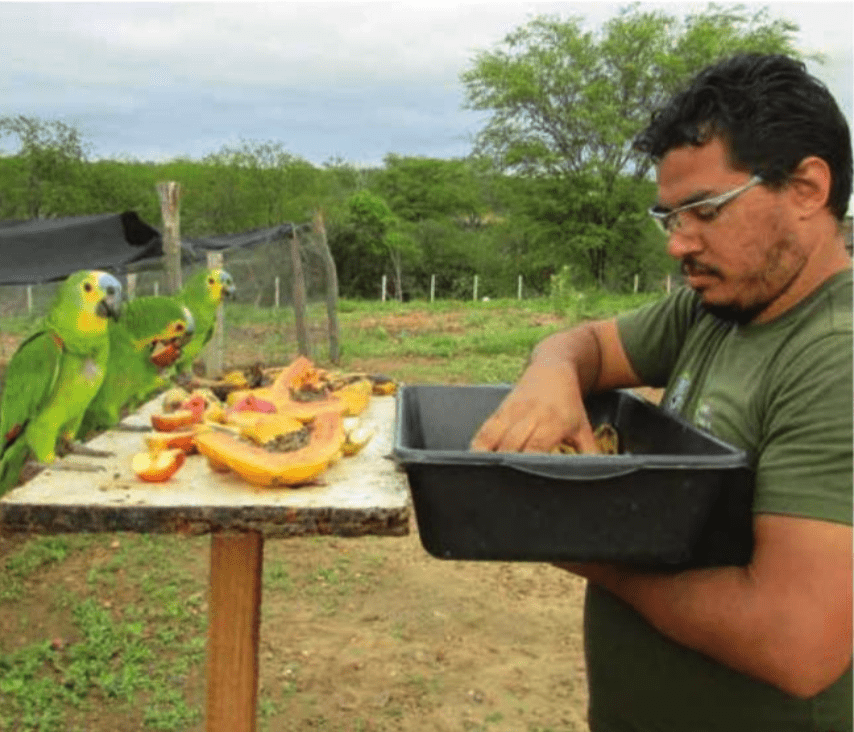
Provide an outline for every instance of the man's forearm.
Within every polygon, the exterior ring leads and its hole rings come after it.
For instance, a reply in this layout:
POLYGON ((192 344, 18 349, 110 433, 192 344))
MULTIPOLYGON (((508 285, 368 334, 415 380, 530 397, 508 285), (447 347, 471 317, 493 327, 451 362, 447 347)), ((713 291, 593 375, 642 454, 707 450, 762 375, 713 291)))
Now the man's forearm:
POLYGON ((537 344, 530 356, 529 366, 539 365, 552 367, 565 365, 573 370, 577 376, 581 394, 587 394, 595 388, 602 366, 602 350, 599 339, 591 326, 586 324, 553 334, 537 344))
POLYGON ((799 597, 769 599, 757 582, 749 567, 729 567, 690 570, 676 573, 649 573, 616 566, 594 563, 559 565, 606 589, 636 610, 662 634, 731 668, 771 684, 795 696, 810 697, 839 675, 826 673, 831 664, 814 645, 810 624, 815 625, 815 616, 799 597))

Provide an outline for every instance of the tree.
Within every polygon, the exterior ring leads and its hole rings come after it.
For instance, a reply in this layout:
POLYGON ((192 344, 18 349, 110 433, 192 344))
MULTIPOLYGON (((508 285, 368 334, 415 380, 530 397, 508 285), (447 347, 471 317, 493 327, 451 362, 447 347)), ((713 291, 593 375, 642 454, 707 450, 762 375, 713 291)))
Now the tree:
POLYGON ((397 299, 402 299, 402 275, 404 260, 417 256, 417 245, 382 197, 367 189, 362 189, 351 196, 348 201, 349 217, 351 228, 351 236, 374 254, 382 252, 387 253, 392 264, 397 299))
POLYGON ((610 181, 622 173, 643 177, 648 167, 643 156, 631 150, 631 142, 658 106, 702 67, 736 51, 780 52, 800 56, 792 41, 799 26, 787 20, 770 18, 767 8, 752 10, 743 5, 726 7, 710 4, 705 12, 688 15, 683 21, 662 11, 642 11, 639 3, 627 7, 596 32, 584 31, 582 17, 539 16, 507 35, 497 49, 477 53, 473 66, 461 74, 468 109, 491 111, 492 115, 477 137, 477 150, 492 155, 501 169, 530 174, 573 174, 592 171, 610 181))
POLYGON ((19 175, 11 190, 6 189, 3 204, 3 215, 33 218, 73 213, 81 204, 78 182, 85 162, 89 146, 78 127, 59 120, 45 120, 23 115, 0 117, 0 136, 12 136, 17 138, 19 147, 14 155, 20 162, 19 175))
POLYGON ((704 12, 690 14, 683 20, 662 11, 644 11, 637 3, 626 8, 596 31, 585 31, 582 17, 539 16, 507 35, 497 48, 477 53, 472 66, 461 74, 468 108, 492 112, 476 140, 476 152, 490 157, 498 168, 526 181, 549 180, 547 197, 538 199, 540 192, 519 199, 528 217, 555 201, 543 241, 570 254, 582 252, 593 281, 604 284, 612 278, 609 266, 616 261, 621 242, 649 240, 648 224, 635 213, 644 209, 642 196, 648 195, 649 159, 632 149, 633 139, 649 120, 651 113, 702 67, 736 51, 780 52, 800 56, 792 42, 798 26, 790 21, 771 19, 767 8, 749 9, 743 5, 728 7, 710 4, 704 12))

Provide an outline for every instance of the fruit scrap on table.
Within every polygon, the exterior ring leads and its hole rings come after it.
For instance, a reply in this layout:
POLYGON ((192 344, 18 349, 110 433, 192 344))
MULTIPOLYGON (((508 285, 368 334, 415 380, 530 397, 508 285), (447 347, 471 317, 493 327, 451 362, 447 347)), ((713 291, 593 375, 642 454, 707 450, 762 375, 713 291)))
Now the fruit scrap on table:
POLYGON ((269 487, 311 484, 330 466, 341 458, 356 455, 370 442, 374 432, 362 427, 358 417, 368 406, 371 396, 393 394, 397 384, 387 376, 331 371, 319 368, 308 359, 301 356, 282 369, 264 370, 257 363, 249 377, 242 371, 230 371, 217 380, 195 379, 192 390, 177 386, 163 393, 160 412, 150 415, 154 432, 144 438, 148 450, 133 457, 134 470, 141 480, 151 482, 168 480, 182 465, 186 456, 201 451, 214 472, 234 471, 249 483, 269 487))

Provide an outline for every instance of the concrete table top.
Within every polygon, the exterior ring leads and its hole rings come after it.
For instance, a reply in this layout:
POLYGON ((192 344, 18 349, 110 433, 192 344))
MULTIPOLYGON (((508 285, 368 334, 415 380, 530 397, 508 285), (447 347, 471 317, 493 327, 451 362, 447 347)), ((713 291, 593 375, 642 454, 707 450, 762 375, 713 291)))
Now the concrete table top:
MULTIPOLYGON (((221 531, 256 531, 267 537, 299 536, 329 534, 352 536, 372 534, 407 535, 411 508, 405 472, 398 471, 391 457, 394 427, 395 397, 374 395, 361 419, 362 425, 376 432, 366 447, 355 456, 343 458, 321 475, 316 486, 265 488, 253 486, 234 474, 213 472, 202 455, 189 455, 183 467, 166 483, 147 483, 139 480, 130 468, 133 454, 145 450, 144 433, 116 430, 106 431, 86 444, 91 448, 113 452, 115 457, 99 458, 70 455, 70 460, 104 466, 101 472, 84 472, 46 469, 0 499, 0 532, 57 533, 130 531, 135 532, 202 534, 221 531)), ((123 424, 150 426, 150 414, 160 410, 159 396, 125 419, 123 424)))

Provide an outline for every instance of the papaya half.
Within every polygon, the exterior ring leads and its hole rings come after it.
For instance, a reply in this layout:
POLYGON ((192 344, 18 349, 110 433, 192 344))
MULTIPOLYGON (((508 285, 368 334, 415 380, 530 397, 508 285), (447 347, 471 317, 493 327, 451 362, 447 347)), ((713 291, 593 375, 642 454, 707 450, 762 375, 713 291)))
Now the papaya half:
POLYGON ((245 480, 255 485, 266 487, 301 485, 313 481, 340 455, 345 438, 341 415, 336 410, 318 413, 311 422, 309 443, 304 447, 286 452, 272 452, 260 446, 251 444, 231 433, 213 428, 203 429, 195 435, 194 442, 199 452, 206 456, 212 465, 227 466, 245 480))

